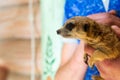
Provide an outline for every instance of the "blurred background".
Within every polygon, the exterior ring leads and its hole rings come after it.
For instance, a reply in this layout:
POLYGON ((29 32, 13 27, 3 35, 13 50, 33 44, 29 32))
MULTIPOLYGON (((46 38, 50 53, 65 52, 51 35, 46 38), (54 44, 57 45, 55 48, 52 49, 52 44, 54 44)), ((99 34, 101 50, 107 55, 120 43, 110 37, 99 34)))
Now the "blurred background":
MULTIPOLYGON (((30 80, 31 68, 31 33, 32 35, 31 26, 31 22, 29 16, 30 13, 29 8, 29 0, 0 0, 0 80, 6 80, 5 77, 7 77, 7 80, 30 80)), ((40 8, 40 1, 38 0, 33 0, 32 5, 33 6, 32 9, 33 10, 32 12, 34 20, 33 21, 34 28, 35 46, 35 74, 36 80, 40 80, 41 68, 41 55, 40 57, 41 51, 41 33, 40 8)))
POLYGON ((56 34, 56 30, 61 27, 63 21, 63 17, 64 1, 66 0, 0 0, 0 80, 54 80, 54 77, 60 62, 60 57, 62 42, 60 37, 56 34))

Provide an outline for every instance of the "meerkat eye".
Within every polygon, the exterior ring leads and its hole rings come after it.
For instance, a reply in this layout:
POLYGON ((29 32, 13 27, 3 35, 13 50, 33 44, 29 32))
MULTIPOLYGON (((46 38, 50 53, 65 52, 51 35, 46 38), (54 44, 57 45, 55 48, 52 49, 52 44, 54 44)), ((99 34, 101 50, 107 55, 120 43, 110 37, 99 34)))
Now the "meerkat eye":
POLYGON ((66 26, 67 29, 71 31, 75 26, 76 25, 72 23, 68 23, 66 26))
POLYGON ((85 24, 83 27, 83 29, 86 33, 88 31, 90 26, 88 25, 90 24, 85 24))

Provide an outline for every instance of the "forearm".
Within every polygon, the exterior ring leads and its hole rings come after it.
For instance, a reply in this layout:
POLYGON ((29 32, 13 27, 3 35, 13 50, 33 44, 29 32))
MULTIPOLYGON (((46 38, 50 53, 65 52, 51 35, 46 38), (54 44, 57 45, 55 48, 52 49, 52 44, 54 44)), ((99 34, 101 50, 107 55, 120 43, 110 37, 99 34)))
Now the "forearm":
POLYGON ((115 25, 120 26, 120 18, 118 17, 114 20, 113 18, 114 22, 113 20, 113 25, 115 25))
MULTIPOLYGON (((55 79, 56 80, 83 80, 87 67, 87 66, 84 62, 83 58, 84 54, 84 42, 82 41, 81 40, 80 45, 71 45, 71 47, 63 48, 69 52, 63 52, 62 54, 64 54, 64 59, 65 57, 65 56, 69 56, 69 53, 71 54, 72 51, 72 53, 73 55, 66 61, 65 62, 65 63, 61 65, 56 74, 55 79), (74 46, 74 50, 73 48, 74 46), (70 51, 68 51, 69 49, 70 51)), ((63 57, 61 58, 63 59, 63 57)), ((61 61, 63 62, 65 61, 61 61)))
POLYGON ((87 67, 85 63, 84 65, 84 62, 81 62, 80 64, 74 61, 76 60, 73 59, 67 63, 59 68, 56 75, 55 80, 62 80, 60 79, 65 80, 83 80, 86 70, 87 67))

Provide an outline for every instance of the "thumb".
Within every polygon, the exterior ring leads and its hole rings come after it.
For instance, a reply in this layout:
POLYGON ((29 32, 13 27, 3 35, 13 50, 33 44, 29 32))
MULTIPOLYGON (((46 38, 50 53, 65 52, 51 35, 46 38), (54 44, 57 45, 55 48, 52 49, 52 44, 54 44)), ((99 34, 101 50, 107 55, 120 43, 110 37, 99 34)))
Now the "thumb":
POLYGON ((118 26, 114 25, 111 27, 115 32, 120 38, 120 28, 118 26))

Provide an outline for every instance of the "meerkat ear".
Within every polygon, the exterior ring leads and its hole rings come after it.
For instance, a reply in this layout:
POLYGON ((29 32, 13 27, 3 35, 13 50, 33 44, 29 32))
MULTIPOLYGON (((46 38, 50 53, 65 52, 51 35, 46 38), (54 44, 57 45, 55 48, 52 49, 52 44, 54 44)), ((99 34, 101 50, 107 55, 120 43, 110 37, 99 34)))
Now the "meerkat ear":
POLYGON ((66 30, 67 28, 70 32, 75 26, 75 24, 71 22, 67 24, 66 25, 66 30))
POLYGON ((83 29, 86 33, 89 29, 90 25, 88 24, 84 24, 83 27, 83 29))

